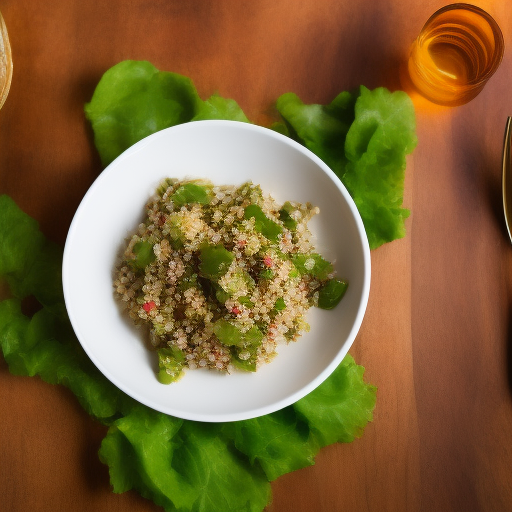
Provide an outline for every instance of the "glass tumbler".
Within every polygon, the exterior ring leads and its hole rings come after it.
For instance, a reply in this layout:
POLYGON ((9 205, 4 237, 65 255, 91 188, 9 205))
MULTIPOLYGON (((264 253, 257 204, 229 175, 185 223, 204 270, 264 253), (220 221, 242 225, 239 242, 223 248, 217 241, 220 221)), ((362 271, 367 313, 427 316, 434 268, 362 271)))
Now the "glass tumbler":
POLYGON ((440 105, 455 106, 467 103, 479 93, 497 69, 503 57, 504 43, 502 32, 493 18, 479 7, 463 3, 456 3, 441 8, 428 19, 411 48, 408 63, 409 76, 413 84, 420 94, 432 102, 440 105))

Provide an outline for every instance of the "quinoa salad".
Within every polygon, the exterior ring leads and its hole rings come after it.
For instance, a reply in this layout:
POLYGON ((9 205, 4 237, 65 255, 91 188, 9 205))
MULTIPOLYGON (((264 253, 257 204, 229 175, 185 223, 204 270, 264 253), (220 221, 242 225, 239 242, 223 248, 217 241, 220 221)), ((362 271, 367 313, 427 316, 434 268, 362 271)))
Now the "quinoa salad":
POLYGON ((276 356, 278 344, 296 340, 309 329, 305 313, 313 306, 331 310, 339 303, 347 288, 347 282, 336 277, 332 264, 315 251, 307 224, 311 217, 319 213, 319 209, 308 203, 287 202, 279 204, 258 186, 248 182, 238 186, 231 185, 217 186, 206 180, 181 180, 167 178, 163 181, 145 206, 145 220, 130 237, 114 276, 114 294, 135 324, 149 327, 149 344, 158 354, 160 382, 167 384, 178 380, 186 369, 205 368, 230 373, 237 370, 253 372, 276 356))

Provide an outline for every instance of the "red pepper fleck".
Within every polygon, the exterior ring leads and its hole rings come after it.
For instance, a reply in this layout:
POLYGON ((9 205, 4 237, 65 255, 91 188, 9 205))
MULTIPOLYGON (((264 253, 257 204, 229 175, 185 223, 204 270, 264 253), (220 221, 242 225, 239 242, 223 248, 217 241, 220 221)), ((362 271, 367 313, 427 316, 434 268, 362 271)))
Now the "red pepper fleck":
POLYGON ((231 311, 232 313, 236 315, 240 314, 241 311, 240 310, 237 306, 234 306, 231 311))
POLYGON ((143 304, 143 309, 148 313, 154 309, 155 307, 156 309, 156 305, 154 301, 150 301, 143 304))
POLYGON ((266 256, 263 258, 263 262, 265 266, 270 267, 272 266, 273 262, 272 258, 268 256, 266 256))

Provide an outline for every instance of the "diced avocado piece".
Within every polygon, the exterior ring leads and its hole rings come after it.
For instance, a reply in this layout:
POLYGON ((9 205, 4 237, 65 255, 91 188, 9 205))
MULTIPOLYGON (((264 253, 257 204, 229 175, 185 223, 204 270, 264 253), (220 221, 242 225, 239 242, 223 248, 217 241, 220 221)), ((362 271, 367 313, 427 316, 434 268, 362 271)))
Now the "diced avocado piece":
POLYGON ((318 303, 318 307, 324 309, 328 310, 332 309, 340 302, 344 295, 348 287, 348 282, 342 280, 336 279, 330 279, 319 291, 318 303))
POLYGON ((292 261, 297 270, 302 274, 308 274, 320 280, 324 280, 328 278, 329 274, 333 272, 333 266, 330 262, 326 260, 320 255, 316 253, 310 254, 297 254, 292 257, 292 261))
POLYGON ((186 359, 183 351, 174 347, 164 348, 158 350, 158 359, 159 365, 158 380, 163 384, 169 384, 178 380, 183 375, 183 371, 186 359))
POLYGON ((133 267, 142 270, 148 265, 154 261, 156 257, 153 250, 153 244, 147 241, 140 241, 135 244, 132 250, 136 257, 128 263, 133 267))
POLYGON ((168 198, 173 201, 175 206, 180 207, 186 204, 191 204, 195 203, 200 204, 209 204, 211 197, 211 188, 193 183, 187 183, 181 186, 168 198))
POLYGON ((222 277, 227 271, 235 257, 234 254, 226 249, 221 245, 205 245, 200 250, 200 260, 199 269, 202 276, 215 281, 222 277))
POLYGON ((255 230, 260 233, 268 239, 275 242, 277 241, 279 236, 282 232, 282 227, 267 217, 259 206, 255 204, 249 204, 244 211, 244 218, 249 219, 254 218, 255 222, 255 230))
POLYGON ((285 227, 291 231, 295 231, 297 226, 297 222, 289 215, 296 209, 291 205, 291 203, 287 201, 283 205, 279 212, 279 218, 283 223, 285 227))

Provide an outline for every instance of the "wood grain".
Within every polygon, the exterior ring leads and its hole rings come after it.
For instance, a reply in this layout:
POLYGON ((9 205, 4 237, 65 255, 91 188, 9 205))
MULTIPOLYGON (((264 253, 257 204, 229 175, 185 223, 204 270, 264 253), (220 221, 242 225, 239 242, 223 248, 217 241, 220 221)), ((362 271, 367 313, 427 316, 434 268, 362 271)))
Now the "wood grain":
MULTIPOLYGON (((493 15, 503 29, 506 51, 501 67, 480 95, 469 104, 454 109, 435 107, 415 96, 419 145, 408 161, 405 204, 413 213, 407 221, 407 237, 373 251, 371 292, 367 313, 351 352, 366 369, 366 378, 379 387, 375 416, 362 438, 348 445, 331 446, 320 452, 315 466, 283 476, 272 484, 274 496, 268 512, 512 511, 512 324, 512 251, 502 220, 500 192, 501 153, 506 115, 512 115, 512 12, 508 1, 474 1, 493 15)), ((283 92, 294 91, 306 102, 328 103, 338 92, 358 86, 400 88, 401 67, 410 44, 429 15, 444 4, 436 0, 256 0, 182 1, 176 0, 88 2, 77 0, 5 0, 1 6, 11 39, 15 69, 10 94, 0 114, 0 192, 10 194, 26 212, 37 218, 48 237, 62 244, 77 206, 101 168, 82 109, 104 71, 122 59, 147 59, 160 68, 191 76, 203 99, 215 92, 236 99, 251 120, 267 126, 274 117, 273 102, 283 92)), ((126 512, 161 510, 132 491, 118 496, 110 491, 107 468, 100 463, 96 453, 106 429, 87 416, 67 390, 30 378, 12 377, 0 358, 0 511, 5 512, 67 511, 126 512)))

